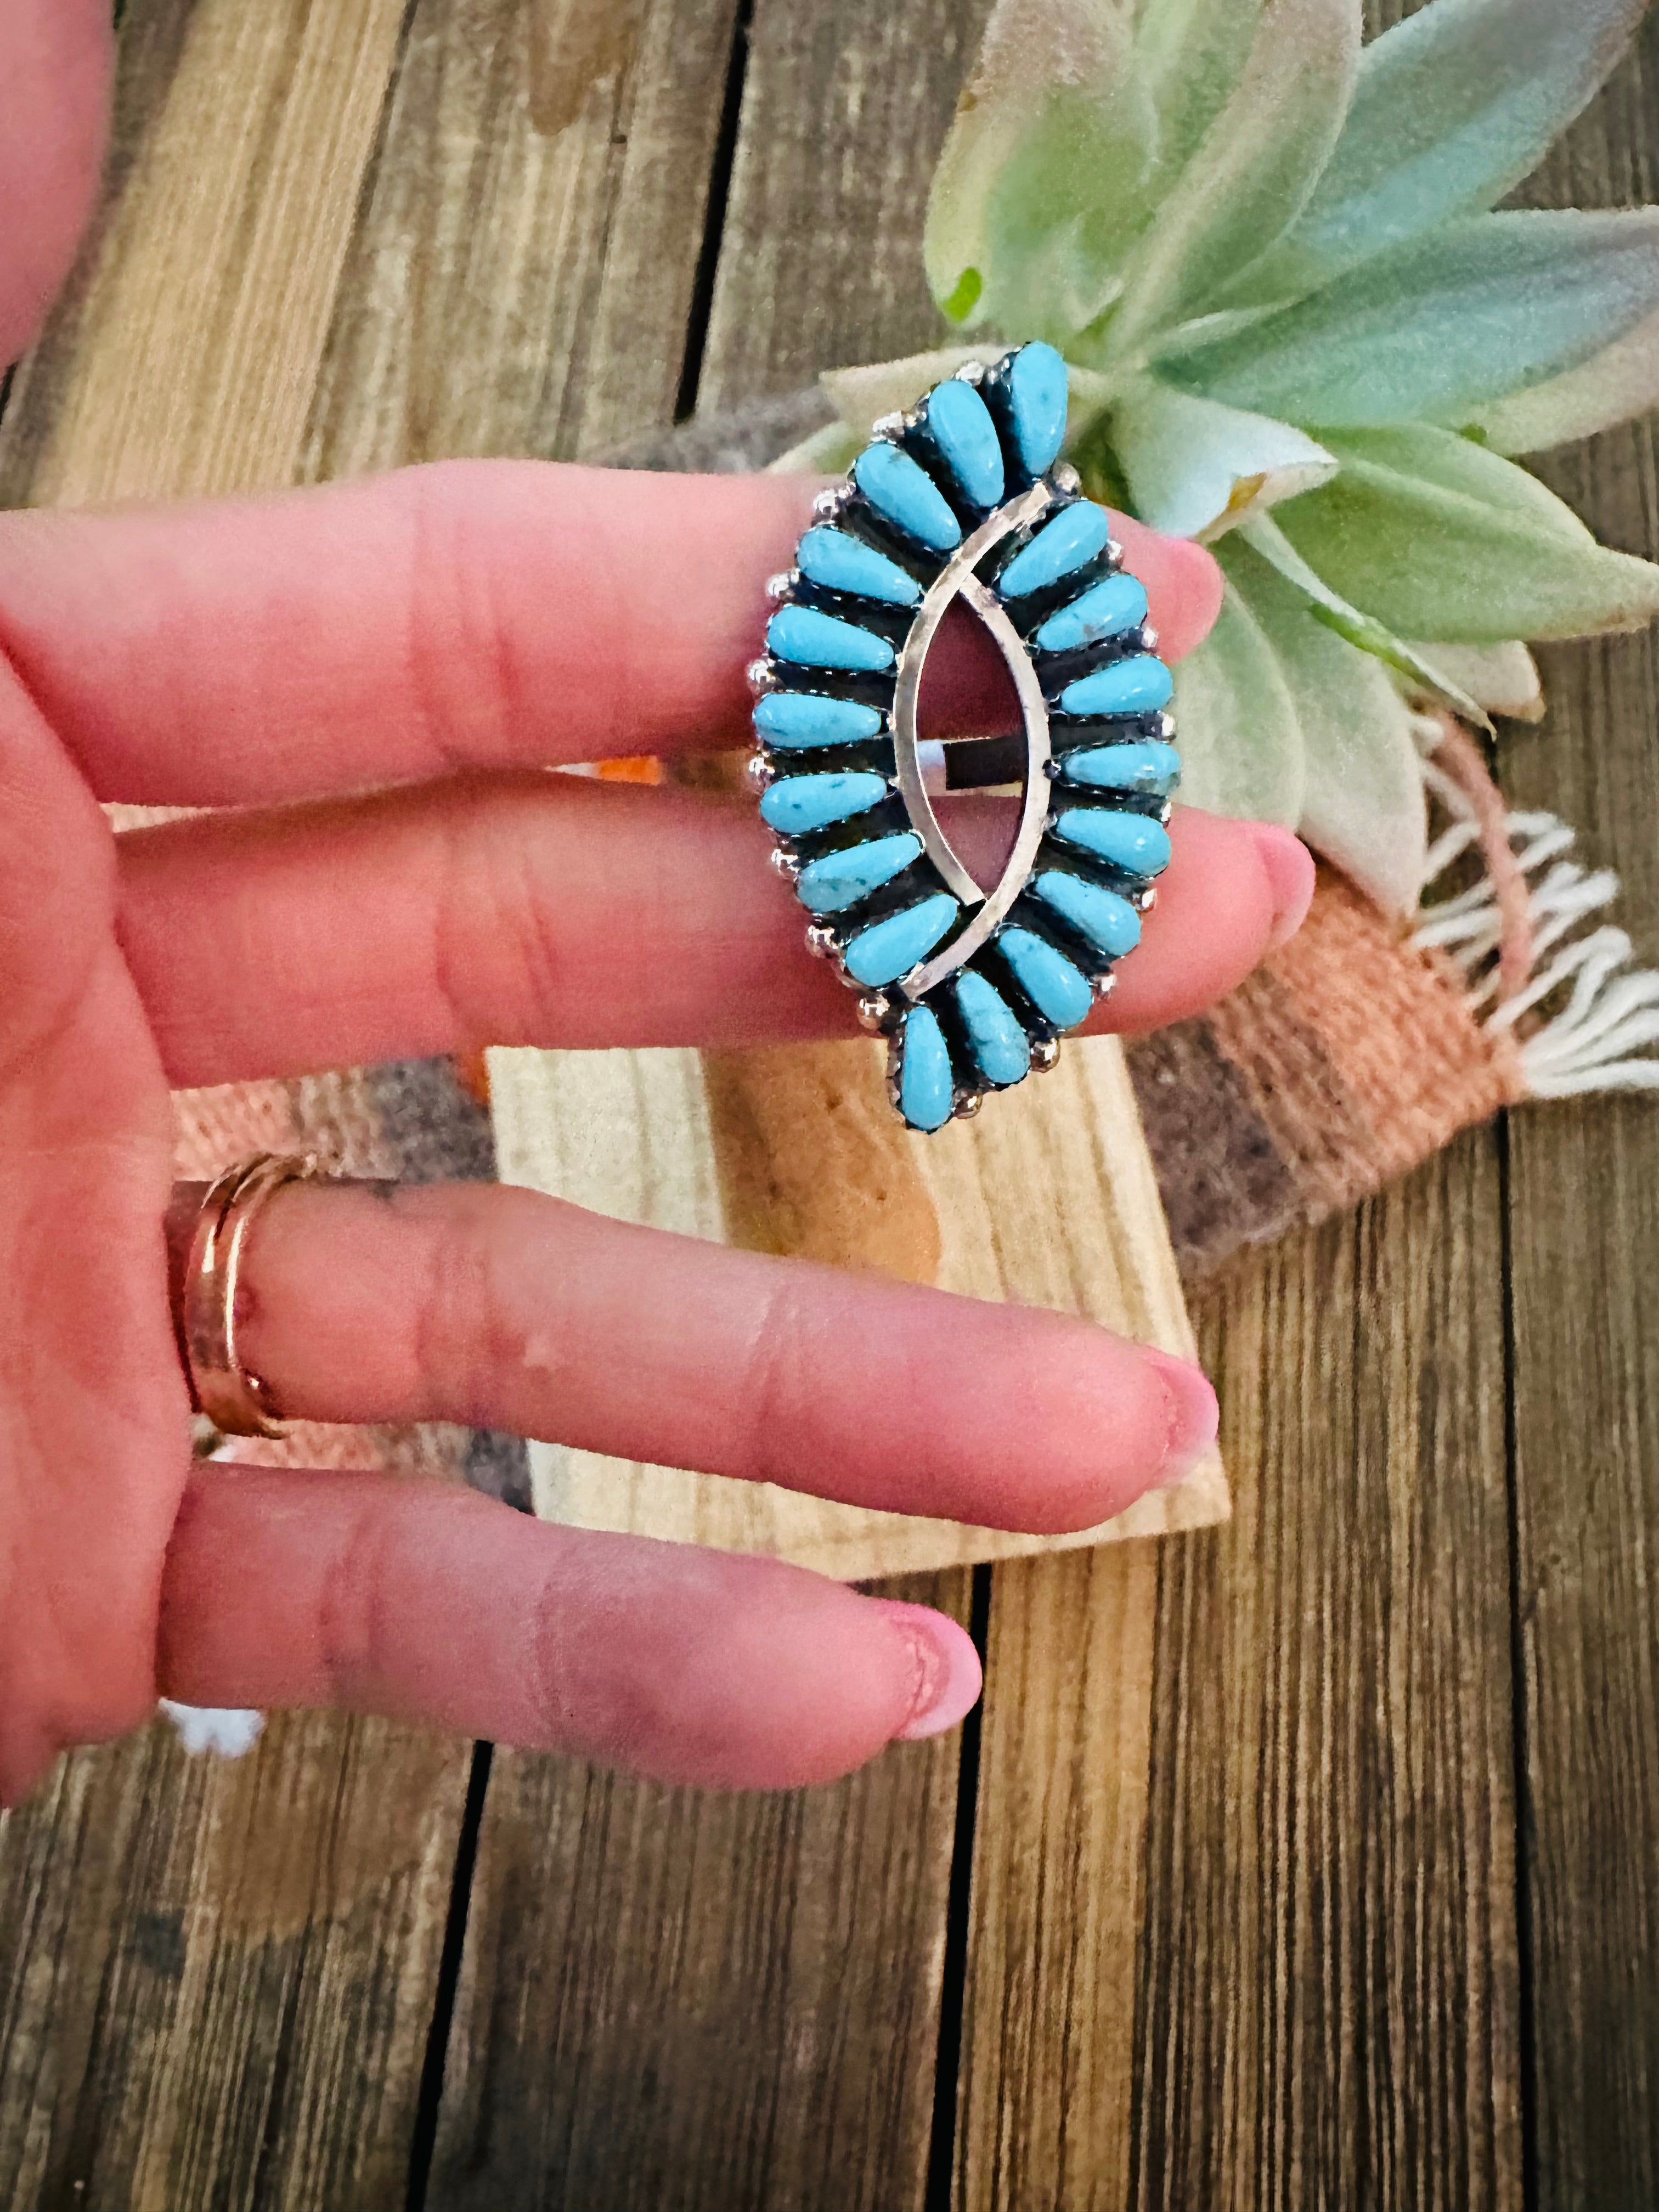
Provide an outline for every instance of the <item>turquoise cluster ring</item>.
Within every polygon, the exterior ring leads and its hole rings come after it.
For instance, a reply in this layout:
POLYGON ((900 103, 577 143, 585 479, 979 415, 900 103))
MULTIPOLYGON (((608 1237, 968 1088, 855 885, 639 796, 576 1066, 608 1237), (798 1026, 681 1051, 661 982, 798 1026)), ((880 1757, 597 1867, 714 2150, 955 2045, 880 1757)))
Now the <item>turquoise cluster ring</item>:
POLYGON ((778 867, 811 915, 806 942, 860 992, 860 1020, 889 1040, 890 1097, 908 1126, 930 1133, 1056 1060, 1060 1035, 1082 1022, 1139 938, 1170 850, 1167 826, 1179 769, 1167 707, 1173 687, 1147 618, 1147 596, 1061 452, 1066 422, 1066 370, 1055 349, 1034 341, 988 366, 970 362, 906 414, 883 419, 842 486, 820 495, 789 573, 772 580, 765 655, 750 666, 757 749, 750 767, 778 867), (948 608, 960 596, 982 623, 1006 663, 1018 700, 1024 745, 1018 830, 998 881, 988 890, 966 869, 939 823, 924 774, 917 713, 923 663, 948 608))

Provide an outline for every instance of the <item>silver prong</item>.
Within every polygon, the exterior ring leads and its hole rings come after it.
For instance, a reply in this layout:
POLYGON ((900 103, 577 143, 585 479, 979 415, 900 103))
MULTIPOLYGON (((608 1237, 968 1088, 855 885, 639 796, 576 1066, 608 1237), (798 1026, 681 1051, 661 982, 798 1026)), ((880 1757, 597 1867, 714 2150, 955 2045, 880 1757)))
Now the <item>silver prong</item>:
POLYGON ((745 765, 745 775, 752 788, 758 793, 763 793, 777 780, 777 772, 763 753, 757 752, 750 756, 745 765))
POLYGON ((1082 481, 1079 471, 1070 462, 1061 461, 1055 464, 1048 471, 1048 481, 1054 490, 1065 495, 1075 495, 1082 489, 1082 481))
POLYGON ((808 949, 816 957, 829 958, 836 957, 839 948, 834 931, 826 925, 816 922, 805 931, 805 942, 808 949))
POLYGON ((1148 622, 1139 625, 1139 637, 1140 651, 1151 653, 1157 651, 1160 635, 1154 625, 1148 622))
POLYGON ((1051 1072, 1057 1064, 1060 1050, 1060 1039, 1051 1036, 1036 1040, 1032 1042, 1030 1064, 1034 1073, 1043 1073, 1051 1072))
POLYGON ((1167 827, 1173 816, 1173 802, 1167 798, 1163 801, 1157 817, 1162 825, 1167 827))
POLYGON ((1118 541, 1109 538, 1104 550, 1109 562, 1115 567, 1120 565, 1124 556, 1124 546, 1118 541))
POLYGON ((793 884, 798 882, 801 871, 801 863, 797 856, 785 847, 780 846, 774 848, 770 855, 771 864, 775 872, 787 882, 793 884))
POLYGON ((987 373, 987 365, 976 359, 963 363, 953 373, 956 380, 976 386, 982 382, 987 373))
POLYGON ((776 689, 778 680, 775 666, 769 658, 762 657, 750 663, 745 672, 751 693, 757 698, 776 689))
POLYGON ((894 440, 902 435, 908 426, 906 416, 902 410, 895 410, 881 416, 872 424, 872 434, 873 437, 884 440, 894 440))
POLYGON ((876 992, 861 996, 857 1002, 857 1017, 862 1028, 872 1035, 884 1033, 892 1012, 891 1002, 884 993, 876 992))
POLYGON ((825 488, 816 495, 811 503, 811 513, 820 520, 833 520, 841 514, 851 494, 845 485, 825 488))
POLYGON ((1132 895, 1131 902, 1141 915, 1149 915, 1156 906, 1158 896, 1156 886, 1148 884, 1132 895))
POLYGON ((966 1093, 957 1097, 953 1107, 953 1118, 965 1120, 974 1118, 980 1112, 982 1103, 982 1093, 966 1093))
POLYGON ((1155 719, 1155 735, 1165 741, 1172 740, 1176 733, 1175 720, 1166 712, 1160 712, 1155 719))
POLYGON ((1115 990, 1116 981, 1115 974, 1110 970, 1094 980, 1093 988, 1097 1000, 1103 1000, 1110 996, 1115 990))
POLYGON ((768 579, 764 587, 765 596, 769 602, 775 605, 786 599, 801 581, 799 569, 776 573, 768 579))

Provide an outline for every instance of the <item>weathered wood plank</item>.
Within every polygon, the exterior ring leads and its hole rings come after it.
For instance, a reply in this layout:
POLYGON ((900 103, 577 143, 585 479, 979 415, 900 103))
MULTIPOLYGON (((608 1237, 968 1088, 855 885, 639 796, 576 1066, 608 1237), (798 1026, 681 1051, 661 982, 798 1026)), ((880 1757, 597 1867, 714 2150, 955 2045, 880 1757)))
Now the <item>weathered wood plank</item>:
MULTIPOLYGON (((1520 1989, 1516 1952, 1499 1197, 1494 1143, 1473 1134, 1352 1219, 1280 1247, 1236 1274, 1200 1309, 1200 1338, 1222 1389, 1236 1518, 1227 1531, 1162 1547, 1144 1941, 1140 1948, 1129 2202, 1141 2205, 1510 2207, 1522 2202, 1520 1989)), ((1075 2193, 981 2196, 969 2202, 1106 2203, 1077 2172, 1075 2193)), ((1052 2112, 1042 2133, 1062 2173, 1072 2136, 1052 2112)))
MULTIPOLYGON (((1537 2203, 1632 2206, 1659 2202, 1659 1121, 1649 1100, 1598 1100, 1512 1115, 1509 1189, 1520 1637, 1525 1696, 1524 1907, 1531 1965, 1537 2203)), ((1659 959, 1659 643, 1652 633, 1541 655, 1552 715, 1537 737, 1505 744, 1501 776, 1513 803, 1556 811, 1579 828, 1588 862, 1617 868, 1625 885, 1617 915, 1650 964, 1659 959)), ((1618 204, 1659 199, 1659 19, 1649 18, 1635 56, 1563 143, 1528 194, 1547 204, 1618 204)), ((1659 556, 1659 443, 1651 421, 1550 458, 1540 471, 1613 544, 1659 556)))

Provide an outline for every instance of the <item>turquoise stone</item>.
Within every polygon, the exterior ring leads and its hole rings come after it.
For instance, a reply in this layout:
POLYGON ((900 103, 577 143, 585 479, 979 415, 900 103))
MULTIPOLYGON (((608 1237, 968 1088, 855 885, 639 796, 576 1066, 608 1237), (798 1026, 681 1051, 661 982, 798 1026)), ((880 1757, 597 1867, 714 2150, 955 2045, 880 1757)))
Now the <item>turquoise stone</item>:
POLYGON ((1180 757, 1175 746, 1155 739, 1080 749, 1063 757, 1063 775, 1071 782, 1088 787, 1134 791, 1164 795, 1180 781, 1180 757))
POLYGON ((894 562, 851 534, 822 524, 809 529, 800 539, 795 560, 802 574, 822 587, 900 606, 916 605, 923 597, 921 586, 894 562))
POLYGON ((1045 870, 1033 878, 1030 889, 1104 954, 1115 959, 1133 949, 1140 937, 1140 918, 1133 905, 1120 895, 1074 875, 1056 870, 1045 870))
POLYGON ((1090 1011, 1093 994, 1087 979, 1074 964, 1035 933, 1012 926, 1005 928, 995 941, 1028 998, 1047 1021, 1058 1029, 1068 1029, 1081 1022, 1090 1011))
POLYGON ((1109 538, 1109 520, 1105 511, 1088 501, 1077 501, 1046 524, 996 578, 996 589, 1004 599, 1021 597, 1050 586, 1091 560, 1106 546, 1109 538))
POLYGON ((796 663, 852 671, 883 671, 893 665, 894 650, 886 639, 813 608, 787 605, 771 617, 767 629, 768 648, 780 659, 796 663))
POLYGON ((859 456, 853 471, 854 481, 869 502, 902 533, 938 552, 950 552, 961 542, 961 530, 947 501, 923 469, 908 455, 886 441, 877 441, 859 456))
POLYGON ((1030 475, 1036 477, 1050 466, 1060 451, 1066 425, 1068 395, 1066 361, 1054 348, 1040 340, 1024 345, 1010 363, 1006 377, 1015 437, 1022 464, 1030 475))
POLYGON ((1103 579, 1073 602, 1053 614, 1036 632, 1034 641, 1041 651, 1057 653, 1083 648, 1138 628, 1146 618, 1149 605, 1144 586, 1133 575, 1120 574, 1103 579))
POLYGON ((1173 680, 1169 668, 1160 660, 1150 655, 1137 655, 1109 665, 1067 685, 1059 696, 1061 711, 1075 716, 1137 715, 1155 712, 1166 705, 1173 694, 1173 680))
POLYGON ((784 836, 807 834, 865 811, 884 798, 888 788, 886 779, 870 771, 822 774, 783 777, 769 787, 760 799, 760 816, 770 828, 784 836))
POLYGON ((1073 807, 1061 811, 1055 821, 1054 835, 1133 874, 1152 878, 1164 871, 1170 859, 1170 842, 1167 830, 1155 820, 1141 814, 1116 812, 1098 807, 1073 807))
POLYGON ((927 425, 967 500, 978 508, 989 509, 1002 502, 1005 489, 1005 471, 1001 447, 990 412, 974 386, 953 378, 936 387, 927 402, 927 425))
POLYGON ((880 712, 865 704, 813 693, 781 691, 763 696, 753 711, 754 727, 765 743, 775 747, 791 749, 857 743, 877 736, 884 726, 880 712))
POLYGON ((942 1127, 951 1117, 953 1109, 953 1079, 948 1050, 938 1018, 927 1007, 918 1006, 905 1017, 900 1049, 899 1100, 904 1120, 917 1129, 930 1133, 942 1127))
POLYGON ((959 909, 956 899, 942 891, 891 915, 854 936, 845 949, 845 966, 855 981, 872 988, 896 981, 927 957, 951 927, 959 909))
POLYGON ((908 831, 856 844, 822 857, 803 868, 795 885, 799 897, 811 911, 820 914, 838 912, 852 906, 894 878, 921 854, 921 840, 908 831))
POLYGON ((1004 1087, 1020 1082, 1030 1070, 1030 1048, 1026 1033, 1003 998, 987 980, 969 969, 960 974, 955 986, 957 1004, 977 1066, 989 1083, 1004 1087))

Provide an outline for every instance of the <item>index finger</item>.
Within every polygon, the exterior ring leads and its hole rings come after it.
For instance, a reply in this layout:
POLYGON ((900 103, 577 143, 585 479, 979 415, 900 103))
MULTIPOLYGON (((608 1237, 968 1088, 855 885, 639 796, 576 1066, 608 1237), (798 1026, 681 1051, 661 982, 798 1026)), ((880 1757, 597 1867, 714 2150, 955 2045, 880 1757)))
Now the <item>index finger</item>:
MULTIPOLYGON (((108 514, 29 513, 0 517, 0 651, 9 657, 100 799, 147 804, 235 805, 324 796, 483 767, 555 764, 638 753, 668 755, 746 742, 749 705, 744 671, 761 643, 764 579, 788 564, 817 485, 813 478, 666 476, 526 462, 444 463, 276 498, 108 514)), ((1168 654, 1191 647, 1210 626, 1219 595, 1209 555, 1124 520, 1118 527, 1168 654)))

